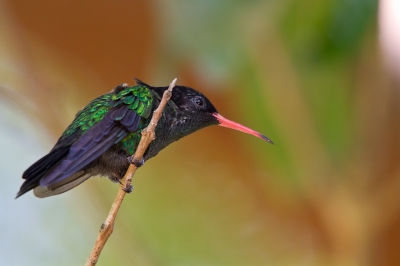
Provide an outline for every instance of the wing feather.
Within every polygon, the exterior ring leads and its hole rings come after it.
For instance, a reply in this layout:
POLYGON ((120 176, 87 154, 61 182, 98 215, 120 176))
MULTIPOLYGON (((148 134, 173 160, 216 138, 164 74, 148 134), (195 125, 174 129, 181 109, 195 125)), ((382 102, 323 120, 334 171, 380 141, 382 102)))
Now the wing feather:
POLYGON ((65 179, 83 169, 101 155, 112 146, 132 132, 136 131, 141 117, 134 111, 129 109, 125 106, 121 106, 121 107, 113 109, 99 122, 91 128, 79 139, 71 146, 68 154, 64 160, 50 172, 40 179, 40 185, 45 187, 65 179))
POLYGON ((39 181, 44 175, 50 169, 67 155, 69 150, 69 146, 64 146, 66 147, 61 147, 54 149, 48 154, 43 157, 31 166, 24 172, 22 178, 26 180, 22 185, 19 192, 18 191, 17 197, 18 197, 39 185, 39 181))
POLYGON ((90 177, 87 172, 82 172, 89 164, 98 158, 111 147, 125 138, 129 134, 138 130, 141 121, 148 118, 152 109, 153 97, 148 87, 140 84, 139 86, 117 91, 113 94, 108 94, 101 96, 94 100, 77 114, 75 119, 62 135, 50 153, 42 158, 26 170, 23 175, 25 181, 22 185, 17 195, 17 198, 35 187, 35 194, 40 197, 45 197, 62 193, 81 183, 90 177))

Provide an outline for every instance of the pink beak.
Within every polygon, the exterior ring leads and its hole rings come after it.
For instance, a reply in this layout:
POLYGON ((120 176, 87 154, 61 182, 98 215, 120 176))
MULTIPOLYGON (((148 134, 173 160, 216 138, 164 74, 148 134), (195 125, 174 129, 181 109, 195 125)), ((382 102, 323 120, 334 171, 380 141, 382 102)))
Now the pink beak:
POLYGON ((225 127, 240 131, 254 136, 261 139, 266 141, 272 144, 274 144, 271 140, 262 134, 251 129, 240 124, 227 119, 217 113, 213 113, 213 116, 218 120, 220 124, 218 125, 225 127))

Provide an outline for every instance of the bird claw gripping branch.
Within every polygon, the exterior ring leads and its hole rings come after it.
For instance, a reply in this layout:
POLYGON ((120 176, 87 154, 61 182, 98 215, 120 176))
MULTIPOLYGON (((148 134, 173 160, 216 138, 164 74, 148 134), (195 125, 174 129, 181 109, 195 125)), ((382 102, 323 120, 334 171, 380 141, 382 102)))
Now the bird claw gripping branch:
POLYGON ((143 166, 145 161, 144 158, 141 158, 141 160, 136 160, 134 157, 134 155, 127 157, 127 159, 129 163, 134 165, 138 168, 142 167, 143 166))

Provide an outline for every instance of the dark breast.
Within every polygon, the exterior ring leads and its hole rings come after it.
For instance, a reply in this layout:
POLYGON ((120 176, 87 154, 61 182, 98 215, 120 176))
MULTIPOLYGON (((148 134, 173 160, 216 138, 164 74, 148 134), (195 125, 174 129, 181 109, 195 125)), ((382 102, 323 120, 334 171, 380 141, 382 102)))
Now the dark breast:
POLYGON ((163 112, 162 116, 158 122, 155 132, 156 138, 150 143, 149 147, 145 153, 144 157, 145 161, 155 156, 163 149, 173 142, 177 140, 182 137, 177 134, 175 129, 174 125, 179 119, 182 116, 176 106, 173 102, 169 101, 163 112))
POLYGON ((129 166, 127 159, 126 152, 116 146, 113 146, 98 158, 91 163, 85 168, 85 172, 89 173, 92 176, 100 175, 105 176, 109 178, 114 181, 123 177, 129 166))

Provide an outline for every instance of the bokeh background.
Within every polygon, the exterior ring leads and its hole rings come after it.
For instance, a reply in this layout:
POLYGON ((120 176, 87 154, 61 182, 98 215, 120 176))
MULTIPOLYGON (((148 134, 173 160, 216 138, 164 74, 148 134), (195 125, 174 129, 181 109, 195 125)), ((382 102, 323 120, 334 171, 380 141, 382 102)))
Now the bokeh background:
POLYGON ((101 255, 99 265, 400 265, 400 146, 399 43, 399 3, 394 0, 375 1, 371 0, 197 1, 100 1, 0 0, 0 197, 0 265, 83 265, 92 248, 101 224, 105 219, 118 187, 104 178, 92 179, 68 193, 45 199, 37 199, 30 193, 14 201, 20 185, 22 171, 48 152, 79 109, 92 99, 122 83, 133 84, 133 76, 155 86, 167 85, 176 76, 179 83, 198 89, 209 97, 222 115, 262 132, 275 142, 274 147, 248 135, 218 127, 208 128, 176 142, 147 163, 134 178, 135 191, 126 197, 116 222, 116 228, 101 255))

